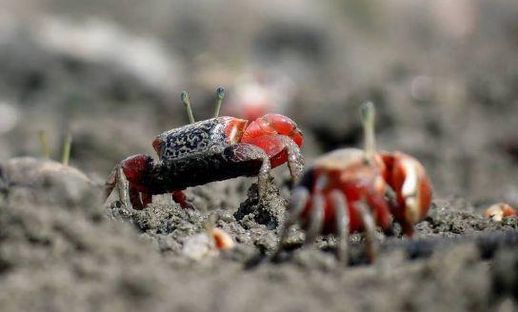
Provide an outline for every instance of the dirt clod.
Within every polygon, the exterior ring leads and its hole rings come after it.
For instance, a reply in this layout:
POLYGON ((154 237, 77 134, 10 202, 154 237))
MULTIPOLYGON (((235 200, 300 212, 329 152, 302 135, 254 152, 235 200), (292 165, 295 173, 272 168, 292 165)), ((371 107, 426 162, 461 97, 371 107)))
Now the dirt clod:
POLYGON ((275 185, 273 179, 270 179, 264 198, 259 198, 257 184, 253 184, 249 189, 247 195, 247 200, 242 203, 239 208, 234 214, 235 217, 246 230, 252 228, 254 223, 260 224, 266 226, 267 229, 272 230, 277 229, 283 222, 285 218, 285 212, 287 205, 287 201, 280 197, 279 189, 275 185))

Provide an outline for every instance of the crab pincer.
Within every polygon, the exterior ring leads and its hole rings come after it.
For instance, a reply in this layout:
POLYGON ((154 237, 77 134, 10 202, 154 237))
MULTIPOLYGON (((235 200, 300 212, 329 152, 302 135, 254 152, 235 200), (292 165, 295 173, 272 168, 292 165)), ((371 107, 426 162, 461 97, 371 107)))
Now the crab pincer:
POLYGON ((365 149, 346 148, 333 151, 317 158, 313 165, 305 171, 300 183, 296 186, 292 194, 289 213, 287 220, 281 232, 278 250, 274 257, 278 256, 282 250, 282 245, 291 226, 298 222, 306 231, 306 244, 311 244, 319 234, 335 234, 337 238, 336 256, 346 262, 348 234, 356 232, 365 232, 368 259, 372 262, 376 257, 375 237, 376 225, 388 234, 392 233, 392 225, 394 221, 400 224, 405 235, 412 236, 414 232, 414 225, 425 217, 431 203, 431 186, 423 166, 414 158, 401 152, 376 152, 374 132, 374 107, 371 102, 361 106, 365 137, 365 149))
POLYGON ((158 161, 147 155, 139 154, 128 157, 115 166, 106 183, 106 197, 117 187, 122 204, 137 209, 145 208, 152 200, 152 195, 171 193, 174 200, 184 207, 188 206, 183 190, 188 187, 244 176, 258 176, 259 193, 264 192, 271 168, 287 163, 294 183, 298 181, 303 171, 303 159, 300 149, 303 143, 303 134, 294 121, 287 117, 279 114, 267 114, 251 122, 246 120, 228 116, 218 116, 224 96, 224 89, 220 87, 217 91, 217 105, 214 118, 195 122, 188 93, 182 92, 181 99, 186 107, 191 123, 185 126, 166 131, 156 137, 152 144, 158 156, 158 161))

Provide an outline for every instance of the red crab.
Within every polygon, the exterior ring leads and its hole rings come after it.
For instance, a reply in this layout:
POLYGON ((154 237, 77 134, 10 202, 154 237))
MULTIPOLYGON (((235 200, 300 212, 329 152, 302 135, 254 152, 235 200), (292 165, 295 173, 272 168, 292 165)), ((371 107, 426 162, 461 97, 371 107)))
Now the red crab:
POLYGON ((374 237, 376 224, 387 233, 392 233, 392 221, 398 222, 407 236, 413 236, 414 224, 422 220, 426 215, 431 202, 431 189, 430 182, 423 167, 415 158, 400 152, 388 152, 376 153, 374 146, 374 107, 371 102, 361 106, 366 140, 366 150, 350 148, 336 150, 320 157, 304 174, 300 183, 293 191, 290 206, 291 210, 280 239, 279 253, 289 227, 298 221, 307 230, 306 243, 312 243, 320 233, 337 234, 337 257, 343 259, 347 257, 347 238, 349 233, 365 231, 369 258, 372 262, 375 258, 374 237))
POLYGON ((223 88, 217 88, 218 103, 214 118, 195 122, 190 106, 190 102, 187 92, 182 92, 182 101, 186 106, 191 124, 167 131, 157 136, 153 142, 153 146, 158 155, 158 162, 148 155, 138 154, 125 159, 114 168, 106 184, 106 197, 117 187, 122 204, 126 206, 130 204, 136 209, 142 209, 150 203, 154 194, 172 193, 173 199, 183 207, 187 205, 185 196, 182 191, 188 187, 243 176, 258 176, 260 196, 271 169, 287 162, 293 181, 297 181, 303 171, 303 159, 299 149, 303 142, 303 134, 294 121, 285 116, 277 114, 267 114, 251 122, 241 119, 225 116, 218 117, 224 94, 223 88))

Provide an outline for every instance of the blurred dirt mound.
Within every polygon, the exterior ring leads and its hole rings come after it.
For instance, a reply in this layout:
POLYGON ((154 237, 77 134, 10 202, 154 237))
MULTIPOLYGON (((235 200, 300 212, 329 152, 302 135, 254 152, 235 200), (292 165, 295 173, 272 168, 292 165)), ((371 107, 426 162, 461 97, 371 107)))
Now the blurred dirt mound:
POLYGON ((153 296, 157 301, 161 291, 159 285, 163 282, 158 271, 168 269, 160 262, 160 258, 149 246, 142 242, 131 227, 125 224, 106 220, 99 196, 100 190, 91 185, 85 186, 84 174, 68 169, 74 173, 52 170, 41 173, 42 167, 50 168, 61 166, 57 163, 26 158, 10 163, 6 171, 11 178, 7 195, 0 199, 0 239, 1 287, 0 302, 4 310, 66 310, 72 308, 85 311, 99 308, 119 310, 143 305, 153 296), (31 184, 22 184, 20 176, 16 177, 14 171, 20 174, 35 178, 31 184))
POLYGON ((29 197, 35 202, 40 202, 48 204, 60 204, 65 203, 68 205, 77 207, 98 205, 100 199, 99 192, 100 188, 83 173, 74 167, 66 166, 51 160, 39 159, 31 157, 22 157, 18 158, 14 158, 0 164, 0 178, 3 182, 3 189, 5 194, 10 196, 29 197))

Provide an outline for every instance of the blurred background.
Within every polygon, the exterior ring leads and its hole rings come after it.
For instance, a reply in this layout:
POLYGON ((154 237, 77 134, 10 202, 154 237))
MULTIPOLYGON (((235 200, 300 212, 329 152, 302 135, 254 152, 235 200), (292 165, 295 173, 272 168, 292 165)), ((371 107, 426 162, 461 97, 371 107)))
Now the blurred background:
POLYGON ((218 1, 214 0, 101 0, 82 1, 59 0, 0 0, 0 160, 23 155, 40 155, 38 131, 48 131, 54 158, 58 158, 65 134, 70 131, 73 135, 72 164, 101 181, 118 160, 135 153, 155 154, 151 146, 152 139, 162 131, 183 125, 188 121, 178 95, 183 89, 190 91, 196 119, 209 118, 214 110, 216 86, 223 85, 227 92, 223 110, 225 114, 250 118, 265 112, 279 112, 291 117, 304 129, 306 140, 304 150, 308 165, 320 153, 344 146, 361 146, 362 137, 357 110, 362 101, 372 100, 378 108, 377 135, 379 148, 404 151, 417 157, 426 165, 438 197, 458 195, 480 203, 494 200, 518 203, 518 2, 513 0, 389 0, 347 0, 339 1, 281 0, 263 1, 239 0, 218 1))

